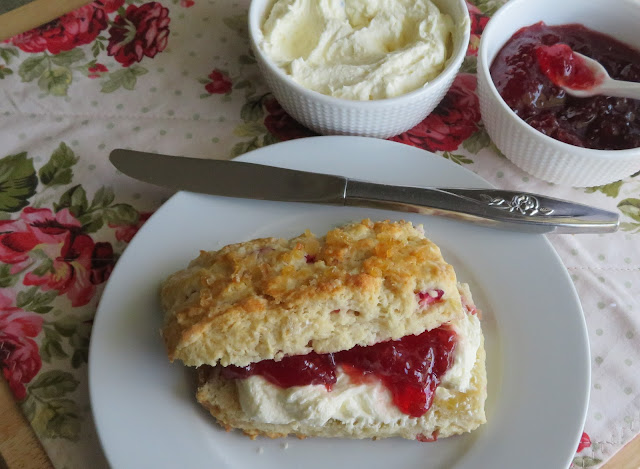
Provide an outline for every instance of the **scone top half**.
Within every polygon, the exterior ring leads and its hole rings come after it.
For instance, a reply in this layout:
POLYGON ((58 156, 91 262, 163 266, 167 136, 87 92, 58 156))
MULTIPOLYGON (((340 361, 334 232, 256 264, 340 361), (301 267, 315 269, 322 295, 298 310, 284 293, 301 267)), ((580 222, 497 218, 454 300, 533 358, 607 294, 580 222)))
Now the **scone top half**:
POLYGON ((328 353, 351 349, 357 345, 366 346, 433 329, 464 314, 453 268, 445 262, 438 247, 426 238, 421 228, 406 222, 378 222, 364 221, 331 230, 323 239, 308 232, 290 240, 266 238, 227 246, 216 252, 202 252, 187 268, 170 276, 162 286, 161 297, 166 316, 162 332, 170 360, 178 359, 191 366, 220 364, 242 366, 259 361, 315 352, 328 353))

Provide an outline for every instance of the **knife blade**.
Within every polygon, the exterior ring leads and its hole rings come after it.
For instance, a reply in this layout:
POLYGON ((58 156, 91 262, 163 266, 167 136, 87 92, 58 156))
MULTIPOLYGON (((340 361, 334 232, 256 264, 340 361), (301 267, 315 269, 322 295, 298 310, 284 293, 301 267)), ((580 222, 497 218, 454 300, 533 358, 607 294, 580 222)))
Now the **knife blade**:
POLYGON ((126 175, 145 182, 169 188, 229 197, 289 202, 317 203, 344 206, 358 206, 449 217, 502 229, 538 233, 604 233, 617 231, 619 223, 618 214, 582 204, 526 192, 491 189, 444 188, 388 185, 347 178, 342 176, 302 171, 244 162, 180 157, 120 149, 111 151, 110 160, 115 167, 126 175))

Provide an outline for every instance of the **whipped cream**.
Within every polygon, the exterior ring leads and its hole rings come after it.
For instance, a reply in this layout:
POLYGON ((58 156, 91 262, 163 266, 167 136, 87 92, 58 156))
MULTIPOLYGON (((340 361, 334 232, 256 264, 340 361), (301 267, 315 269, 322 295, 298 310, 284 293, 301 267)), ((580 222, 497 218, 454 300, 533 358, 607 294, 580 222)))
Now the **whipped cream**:
POLYGON ((418 89, 441 73, 451 53, 454 24, 450 16, 442 13, 430 0, 276 0, 262 27, 264 37, 260 47, 289 75, 302 86, 327 95, 354 100, 373 100, 393 97, 418 89))
POLYGON ((477 353, 482 341, 482 334, 480 322, 476 314, 465 314, 461 320, 452 322, 451 325, 457 335, 457 341, 454 353, 453 363, 449 369, 444 375, 438 388, 444 388, 457 391, 464 392, 468 390, 471 382, 472 372, 476 359, 477 353))
POLYGON ((258 375, 236 381, 241 406, 244 412, 254 420, 275 424, 286 424, 294 421, 315 426, 323 426, 330 418, 346 423, 367 425, 396 422, 408 417, 392 404, 390 391, 378 380, 360 384, 355 384, 339 365, 336 370, 336 382, 330 392, 322 385, 295 386, 288 388, 280 388, 258 375))
MULTIPOLYGON (((354 383, 339 365, 336 371, 337 381, 330 392, 322 385, 295 386, 288 388, 282 388, 271 383, 261 376, 256 375, 236 381, 240 403, 244 412, 253 420, 273 424, 285 424, 295 421, 316 426, 324 425, 328 420, 333 419, 348 425, 376 425, 403 422, 410 417, 399 410, 393 403, 390 391, 378 379, 372 379, 362 383, 354 383)), ((482 340, 481 323, 476 315, 466 313, 460 319, 450 322, 457 335, 457 341, 452 365, 442 378, 441 382, 436 391, 436 396, 441 399, 453 397, 452 391, 467 391, 470 385, 477 352, 482 340)))

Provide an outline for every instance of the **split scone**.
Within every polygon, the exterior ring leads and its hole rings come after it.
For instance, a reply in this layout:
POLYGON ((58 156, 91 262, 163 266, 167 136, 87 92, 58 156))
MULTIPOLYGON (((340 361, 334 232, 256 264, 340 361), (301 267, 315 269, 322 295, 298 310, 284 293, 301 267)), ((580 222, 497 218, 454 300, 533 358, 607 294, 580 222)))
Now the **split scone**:
POLYGON ((367 220, 331 230, 324 238, 317 238, 308 232, 290 240, 265 238, 227 246, 216 252, 202 252, 187 268, 170 276, 162 286, 161 296, 166 321, 162 332, 170 359, 198 367, 198 400, 226 429, 239 428, 250 436, 280 437, 285 435, 362 438, 401 437, 426 441, 470 431, 485 422, 486 379, 484 342, 479 318, 467 285, 458 283, 453 268, 443 260, 439 248, 425 237, 422 228, 407 222, 373 222, 367 220))

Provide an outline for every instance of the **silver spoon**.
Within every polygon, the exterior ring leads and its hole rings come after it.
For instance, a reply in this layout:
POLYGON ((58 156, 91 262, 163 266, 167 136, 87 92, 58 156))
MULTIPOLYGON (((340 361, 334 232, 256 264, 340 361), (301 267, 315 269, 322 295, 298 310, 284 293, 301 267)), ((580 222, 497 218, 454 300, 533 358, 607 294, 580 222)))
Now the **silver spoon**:
POLYGON ((560 86, 568 93, 573 96, 581 98, 602 95, 625 98, 640 99, 640 83, 612 79, 604 67, 596 60, 574 51, 573 54, 581 58, 585 64, 601 82, 588 89, 574 89, 565 85, 560 86))

